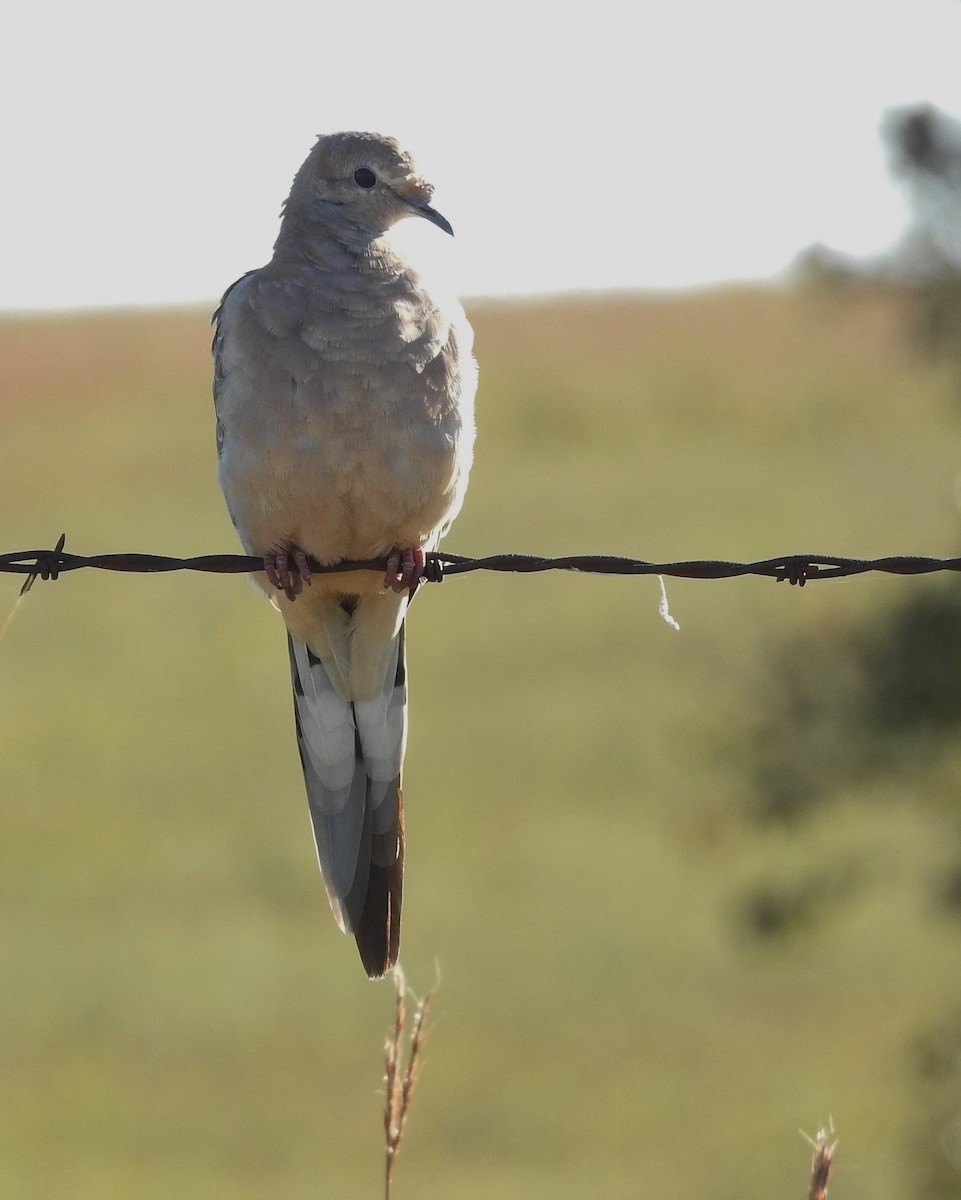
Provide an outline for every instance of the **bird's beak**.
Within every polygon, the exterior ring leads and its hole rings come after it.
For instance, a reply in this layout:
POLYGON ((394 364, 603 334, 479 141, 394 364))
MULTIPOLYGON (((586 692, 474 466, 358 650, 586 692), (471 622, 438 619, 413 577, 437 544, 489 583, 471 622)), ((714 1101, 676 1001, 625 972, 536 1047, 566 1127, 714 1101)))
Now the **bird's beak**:
POLYGON ((452 227, 445 217, 436 210, 424 202, 417 200, 407 200, 413 215, 421 216, 433 223, 453 237, 454 232, 452 227))

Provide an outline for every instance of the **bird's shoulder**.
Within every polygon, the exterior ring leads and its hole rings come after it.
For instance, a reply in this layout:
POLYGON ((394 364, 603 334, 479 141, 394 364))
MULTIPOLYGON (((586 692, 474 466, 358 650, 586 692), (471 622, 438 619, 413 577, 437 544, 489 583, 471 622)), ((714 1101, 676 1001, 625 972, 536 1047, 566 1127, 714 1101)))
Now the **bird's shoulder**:
POLYGON ((436 356, 470 349, 471 330, 460 304, 452 297, 435 293, 409 264, 371 277, 352 263, 317 263, 276 259, 246 274, 228 288, 215 315, 214 353, 222 370, 236 357, 252 357, 261 364, 267 359, 301 358, 304 347, 324 359, 329 353, 338 359, 357 355, 371 362, 404 363, 419 372, 436 356))

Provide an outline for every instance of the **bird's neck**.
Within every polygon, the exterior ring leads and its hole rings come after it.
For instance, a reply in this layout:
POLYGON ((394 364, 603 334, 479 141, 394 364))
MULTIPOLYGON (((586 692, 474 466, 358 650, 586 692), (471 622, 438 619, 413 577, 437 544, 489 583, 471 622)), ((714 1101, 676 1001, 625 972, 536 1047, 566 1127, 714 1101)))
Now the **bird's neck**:
POLYGON ((332 233, 329 225, 322 228, 315 225, 282 229, 274 248, 273 263, 296 270, 306 266, 316 279, 319 273, 327 280, 324 286, 333 291, 341 286, 353 291, 359 276, 379 289, 384 288, 391 292, 404 279, 411 281, 418 278, 411 265, 386 236, 357 230, 350 236, 344 236, 345 230, 332 233))
POLYGON ((274 250, 274 259, 306 260, 318 268, 341 270, 353 264, 365 273, 397 275, 407 268, 407 262, 390 243, 384 233, 362 228, 349 219, 341 206, 325 201, 317 201, 318 212, 308 206, 285 211, 274 250))

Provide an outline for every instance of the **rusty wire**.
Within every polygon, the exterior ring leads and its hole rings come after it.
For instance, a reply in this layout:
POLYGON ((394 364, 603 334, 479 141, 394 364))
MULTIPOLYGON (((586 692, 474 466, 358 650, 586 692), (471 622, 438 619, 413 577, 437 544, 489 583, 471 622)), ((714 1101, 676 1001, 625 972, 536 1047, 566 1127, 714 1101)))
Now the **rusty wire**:
MULTIPOLYGON (((899 575, 920 575, 943 571, 961 571, 961 558, 938 558, 923 556, 890 556, 869 560, 818 554, 785 555, 747 563, 718 560, 696 560, 656 562, 611 555, 579 555, 548 557, 511 553, 475 558, 443 552, 428 552, 425 581, 439 582, 447 577, 480 570, 525 573, 559 570, 593 574, 632 575, 655 575, 692 579, 724 579, 756 574, 803 587, 808 581, 876 572, 899 575)), ((140 553, 118 553, 83 556, 64 551, 65 534, 52 549, 29 550, 0 554, 0 572, 26 575, 22 591, 27 591, 36 579, 54 579, 67 572, 87 568, 123 572, 156 573, 184 570, 211 573, 242 573, 263 569, 262 559, 239 554, 216 554, 186 558, 140 553)), ((311 560, 311 570, 319 573, 335 573, 362 570, 385 571, 386 559, 320 565, 311 560)))

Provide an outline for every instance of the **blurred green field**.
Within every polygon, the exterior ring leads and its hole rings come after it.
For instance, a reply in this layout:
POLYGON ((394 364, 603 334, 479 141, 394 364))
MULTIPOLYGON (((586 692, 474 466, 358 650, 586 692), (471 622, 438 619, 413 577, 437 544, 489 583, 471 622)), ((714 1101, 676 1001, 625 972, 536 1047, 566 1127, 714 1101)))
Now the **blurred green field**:
MULTIPOLYGON (((412 727, 406 774, 409 850, 403 964, 417 992, 442 975, 409 1131, 397 1166, 395 1200, 800 1197, 810 1153, 798 1133, 833 1118, 842 1139, 832 1194, 841 1200, 920 1197, 913 1135, 925 1112, 910 1069, 915 1041, 961 1002, 961 923, 932 904, 930 882, 961 860, 961 742, 855 783, 794 826, 750 821, 751 737, 770 702, 762 681, 785 638, 814 649, 840 628, 867 628, 928 581, 871 576, 791 588, 768 580, 668 581, 679 634, 659 620, 654 579, 476 574, 424 589, 410 618, 412 727), (818 874, 853 885, 825 896, 815 921, 789 936, 759 939, 738 918, 745 895, 818 874)), ((283 627, 239 577, 105 575, 88 570, 33 588, 0 638, 0 1065, 0 1195, 26 1200, 379 1198, 382 1189, 381 1046, 393 1012, 390 986, 366 983, 352 943, 335 930, 316 869, 294 740, 283 627)), ((669 298, 631 296, 474 306, 481 380, 477 461, 467 505, 445 547, 461 553, 619 553, 654 559, 759 558, 787 552, 956 554, 961 404, 949 369, 913 351, 907 298, 894 292, 745 289, 669 298)), ((206 313, 141 312, 12 319, 0 323, 0 550, 50 546, 64 529, 75 552, 141 551, 187 555, 238 548, 216 487, 206 313)), ((0 575, 0 624, 13 607, 20 579, 0 575)), ((827 663, 824 694, 840 686, 827 663)))

